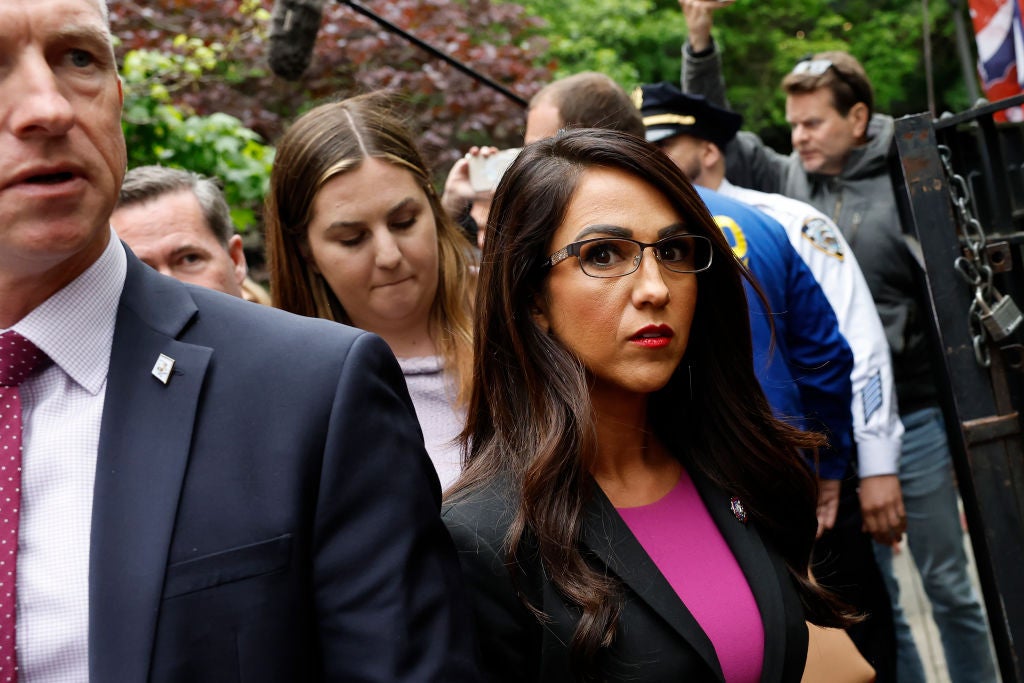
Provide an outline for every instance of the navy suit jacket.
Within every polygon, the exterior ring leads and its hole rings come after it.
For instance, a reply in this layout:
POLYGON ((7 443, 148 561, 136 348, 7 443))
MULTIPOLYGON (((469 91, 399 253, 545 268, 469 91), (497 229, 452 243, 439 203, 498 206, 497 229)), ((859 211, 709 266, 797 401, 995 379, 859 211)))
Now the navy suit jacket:
MULTIPOLYGON (((505 563, 504 541, 518 497, 503 479, 483 489, 458 496, 445 505, 444 517, 457 547, 476 615, 481 665, 487 680, 508 683, 559 683, 573 680, 568 648, 581 613, 556 592, 528 541, 521 558, 521 569, 514 582, 505 563), (519 592, 551 618, 542 625, 520 600, 519 592)), ((598 571, 615 577, 622 583, 623 603, 614 644, 601 653, 599 680, 638 683, 724 683, 723 674, 713 644, 596 484, 583 519, 581 549, 598 571)), ((764 543, 753 524, 741 524, 731 512, 729 497, 700 477, 691 475, 712 517, 745 574, 761 614, 765 637, 762 683, 799 682, 806 661, 807 631, 799 598, 782 558, 764 543)))
POLYGON ((92 683, 142 681, 451 681, 476 680, 468 614, 450 539, 439 516, 439 490, 398 365, 381 339, 341 325, 291 315, 160 276, 129 254, 127 279, 118 311, 98 451, 91 538, 90 571, 89 670, 92 683), (166 385, 150 373, 160 353, 175 359, 166 385))

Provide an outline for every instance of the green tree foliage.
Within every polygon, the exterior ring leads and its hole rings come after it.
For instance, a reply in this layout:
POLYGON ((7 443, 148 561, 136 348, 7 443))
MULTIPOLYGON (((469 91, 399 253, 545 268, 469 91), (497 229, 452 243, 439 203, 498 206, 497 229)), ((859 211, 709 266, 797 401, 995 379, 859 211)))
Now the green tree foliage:
POLYGON ((587 70, 599 71, 608 75, 629 89, 641 82, 657 79, 677 79, 680 63, 679 41, 682 19, 677 0, 525 0, 522 4, 529 13, 542 18, 546 22, 542 33, 550 45, 545 57, 556 63, 555 78, 587 70))
MULTIPOLYGON (((119 43, 117 50, 126 86, 125 126, 131 165, 158 163, 186 168, 222 179, 238 227, 258 225, 273 155, 272 144, 295 117, 321 101, 384 88, 406 95, 409 124, 421 133, 419 143, 441 183, 448 166, 473 144, 519 145, 526 114, 521 106, 455 70, 340 3, 327 3, 311 66, 299 82, 289 83, 271 74, 266 61, 271 0, 108 0, 112 30, 119 43)), ((540 57, 547 43, 537 36, 538 20, 528 17, 519 5, 494 4, 488 0, 369 0, 360 3, 430 44, 472 66, 527 100, 551 75, 540 57)), ((256 229, 246 238, 251 266, 258 267, 262 234, 256 229)))
MULTIPOLYGON (((765 132, 772 142, 784 145, 789 141, 784 118, 784 98, 778 86, 783 77, 804 54, 830 49, 848 50, 863 62, 874 82, 879 110, 899 115, 928 110, 924 63, 922 5, 920 0, 789 0, 782 2, 739 0, 716 13, 714 35, 724 54, 724 67, 730 102, 745 115, 747 128, 765 132)), ((685 37, 685 23, 677 0, 525 0, 524 7, 545 21, 542 33, 550 45, 543 58, 554 64, 558 76, 594 69, 609 74, 628 90, 642 82, 679 81, 680 47, 685 37)), ((953 12, 957 0, 930 0, 930 10, 938 110, 959 110, 968 106, 954 39, 953 12)))
POLYGON ((124 57, 122 71, 125 90, 125 105, 123 122, 129 157, 129 167, 152 164, 188 169, 221 180, 234 222, 239 230, 245 231, 257 223, 257 213, 267 189, 274 149, 263 143, 259 135, 244 126, 238 118, 222 113, 201 116, 189 112, 189 107, 174 106, 172 94, 177 88, 201 79, 205 73, 216 67, 217 51, 199 43, 181 38, 177 47, 190 50, 189 56, 142 50, 129 51, 124 57))
MULTIPOLYGON (((266 140, 274 142, 290 120, 321 101, 378 89, 392 89, 407 96, 410 123, 422 132, 419 143, 436 168, 456 160, 470 144, 490 143, 508 147, 520 142, 525 113, 520 105, 469 78, 341 3, 327 3, 311 66, 299 82, 289 83, 271 74, 266 62, 268 21, 272 0, 109 0, 112 29, 122 42, 122 55, 131 50, 155 50, 193 60, 188 42, 179 45, 181 35, 217 52, 216 64, 170 93, 173 104, 199 114, 226 113, 236 117, 266 140)), ((536 36, 537 20, 529 18, 518 4, 496 4, 487 0, 369 0, 359 3, 432 45, 467 63, 527 100, 551 75, 540 58, 546 42, 536 36)))
MULTIPOLYGON (((736 4, 717 13, 715 35, 723 51, 730 100, 745 116, 749 127, 762 130, 774 128, 777 136, 788 139, 784 117, 784 98, 777 85, 794 63, 807 54, 827 50, 847 50, 863 63, 873 82, 878 110, 897 115, 928 110, 924 63, 922 6, 919 1, 866 0, 795 0, 785 3, 755 3, 750 0, 739 0, 736 4)), ((938 109, 960 109, 967 106, 954 44, 951 8, 945 0, 931 3, 938 109)))

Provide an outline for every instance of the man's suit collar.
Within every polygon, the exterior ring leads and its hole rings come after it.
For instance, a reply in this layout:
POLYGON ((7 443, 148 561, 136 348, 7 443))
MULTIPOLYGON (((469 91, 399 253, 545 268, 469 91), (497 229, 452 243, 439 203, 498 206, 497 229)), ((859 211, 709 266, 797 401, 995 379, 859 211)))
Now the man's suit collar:
POLYGON ((51 296, 16 324, 13 328, 35 344, 70 378, 93 396, 99 395, 105 388, 117 308, 124 288, 127 266, 126 249, 111 231, 111 238, 99 258, 77 277, 51 296))
POLYGON ((125 246, 128 258, 128 269, 119 309, 129 309, 143 322, 161 334, 173 338, 178 337, 190 320, 199 311, 186 286, 175 280, 158 275, 138 260, 127 246, 125 246))
POLYGON ((127 277, 117 316, 98 451, 91 536, 89 650, 90 681, 147 680, 176 510, 189 456, 193 428, 212 349, 177 340, 199 313, 186 286, 149 270, 129 252, 127 277), (162 353, 175 361, 166 382, 153 375, 153 366, 162 353))

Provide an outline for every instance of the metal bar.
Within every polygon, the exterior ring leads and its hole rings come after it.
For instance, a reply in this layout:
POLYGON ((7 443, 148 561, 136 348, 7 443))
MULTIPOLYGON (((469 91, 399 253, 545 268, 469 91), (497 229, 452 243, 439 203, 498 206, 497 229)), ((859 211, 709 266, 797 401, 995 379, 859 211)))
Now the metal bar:
POLYGON ((922 9, 923 55, 923 60, 925 65, 926 79, 926 91, 927 95, 928 109, 932 116, 936 116, 936 108, 934 78, 934 72, 932 56, 932 37, 929 12, 929 5, 928 0, 921 0, 922 9))
POLYGON ((971 102, 976 102, 980 97, 977 68, 971 47, 973 41, 969 39, 964 19, 965 11, 963 0, 955 0, 952 9, 954 20, 956 42, 962 73, 967 91, 968 97, 971 102))
POLYGON ((993 441, 999 440, 1020 434, 1019 417, 1017 411, 1006 415, 993 416, 966 421, 960 424, 968 444, 972 447, 993 441))
POLYGON ((435 57, 444 61, 463 73, 495 90, 524 108, 528 106, 528 102, 497 82, 422 40, 366 8, 350 0, 338 0, 340 4, 347 5, 357 12, 383 26, 390 31, 397 34, 435 57))
POLYGON ((934 122, 935 131, 942 130, 992 114, 996 112, 1010 107, 1024 105, 1024 93, 990 103, 981 104, 975 107, 955 115, 944 116, 934 122))
POLYGON ((948 186, 939 156, 935 128, 929 115, 923 114, 897 120, 894 142, 896 153, 893 177, 903 228, 919 241, 924 262, 935 367, 945 371, 945 378, 935 378, 941 392, 952 454, 969 527, 990 626, 1004 683, 1024 683, 1018 643, 1024 643, 1024 582, 1019 581, 1020 567, 1024 566, 1024 456, 1021 450, 1019 423, 1011 426, 1011 415, 1001 415, 993 393, 992 377, 976 363, 966 317, 972 294, 952 266, 961 249, 948 186))
POLYGON ((1001 149, 999 133, 992 115, 978 118, 978 124, 981 130, 982 156, 985 171, 984 184, 988 190, 990 206, 992 210, 992 226, 985 226, 986 231, 990 229, 1007 230, 1012 228, 1012 219, 1010 201, 1010 188, 1008 180, 1008 169, 1001 149))
POLYGON ((986 233, 991 237, 996 236, 1000 242, 1005 242, 1012 246, 1017 246, 1024 245, 1024 232, 1017 231, 1011 232, 996 232, 995 230, 991 233, 986 233))

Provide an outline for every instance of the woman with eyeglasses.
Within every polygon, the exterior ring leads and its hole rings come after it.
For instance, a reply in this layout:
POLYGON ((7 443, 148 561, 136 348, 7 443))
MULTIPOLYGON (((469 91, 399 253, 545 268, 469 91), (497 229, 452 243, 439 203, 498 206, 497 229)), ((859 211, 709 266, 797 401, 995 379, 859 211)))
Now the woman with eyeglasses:
POLYGON ((695 192, 673 162, 640 139, 610 130, 578 130, 527 146, 497 188, 488 226, 478 291, 473 380, 465 436, 468 466, 447 496, 444 517, 457 546, 476 615, 482 665, 491 681, 724 681, 728 683, 799 681, 807 653, 807 620, 840 627, 847 620, 830 597, 806 577, 816 528, 814 480, 798 449, 815 448, 821 439, 775 420, 754 375, 743 278, 748 277, 695 192))

